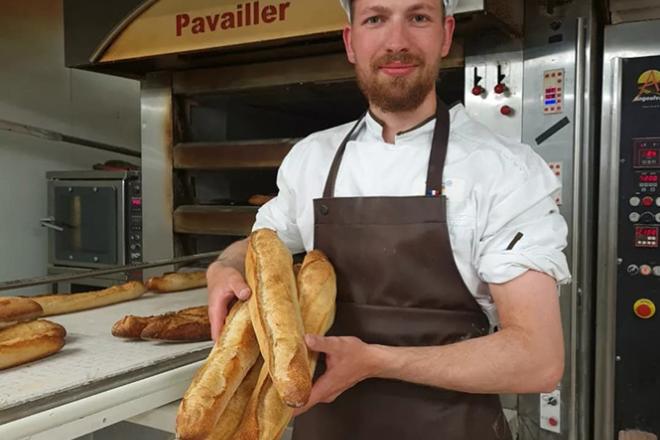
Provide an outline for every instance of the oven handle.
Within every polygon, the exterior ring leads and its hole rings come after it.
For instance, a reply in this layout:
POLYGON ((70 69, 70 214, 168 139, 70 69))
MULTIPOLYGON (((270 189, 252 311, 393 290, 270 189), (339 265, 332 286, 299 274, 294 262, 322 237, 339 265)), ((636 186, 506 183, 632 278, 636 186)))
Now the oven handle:
POLYGON ((40 223, 42 227, 44 227, 60 232, 64 232, 64 227, 60 226, 55 223, 55 218, 53 217, 48 217, 40 219, 40 223))

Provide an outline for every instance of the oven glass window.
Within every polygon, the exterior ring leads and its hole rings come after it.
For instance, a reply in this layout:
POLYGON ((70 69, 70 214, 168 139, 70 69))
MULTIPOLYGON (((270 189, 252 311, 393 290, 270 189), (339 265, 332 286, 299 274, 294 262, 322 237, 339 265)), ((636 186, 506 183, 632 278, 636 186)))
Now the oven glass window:
POLYGON ((69 263, 74 266, 78 263, 90 264, 106 264, 113 265, 118 264, 117 235, 118 206, 116 188, 112 187, 54 187, 54 195, 55 223, 63 228, 63 232, 54 231, 55 239, 55 258, 62 264, 69 263))

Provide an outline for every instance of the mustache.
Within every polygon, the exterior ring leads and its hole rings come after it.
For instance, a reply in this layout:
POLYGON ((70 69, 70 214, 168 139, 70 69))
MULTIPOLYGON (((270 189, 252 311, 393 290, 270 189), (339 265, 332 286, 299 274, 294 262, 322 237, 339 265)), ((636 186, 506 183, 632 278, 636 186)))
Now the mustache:
POLYGON ((394 63, 423 65, 424 61, 422 57, 409 52, 399 52, 392 54, 386 54, 378 58, 372 63, 372 67, 377 68, 381 66, 390 64, 394 63))

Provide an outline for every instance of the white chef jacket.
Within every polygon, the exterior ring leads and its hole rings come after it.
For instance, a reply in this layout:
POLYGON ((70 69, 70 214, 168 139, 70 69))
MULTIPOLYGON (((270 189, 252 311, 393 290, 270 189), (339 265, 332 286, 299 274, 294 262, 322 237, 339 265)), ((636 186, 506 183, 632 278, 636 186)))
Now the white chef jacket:
MULTIPOLYGON (((447 221, 453 254, 459 271, 466 285, 494 326, 500 322, 487 283, 506 283, 530 269, 546 273, 562 284, 570 282, 570 275, 563 249, 567 243, 567 226, 551 195, 560 188, 560 182, 543 159, 528 146, 496 134, 470 117, 461 104, 450 109, 451 126, 444 175, 444 193, 447 198, 447 221), (507 249, 518 233, 524 234, 511 250, 507 249)), ((336 180, 335 197, 402 196, 418 196, 426 194, 426 180, 435 118, 412 130, 397 135, 394 144, 386 143, 382 136, 382 126, 368 113, 360 125, 356 140, 348 143, 336 180)), ((340 144, 352 126, 355 122, 312 134, 296 144, 284 160, 277 176, 278 196, 259 209, 253 229, 272 228, 293 253, 312 250, 314 241, 314 217, 313 200, 322 197, 330 167, 340 144)))

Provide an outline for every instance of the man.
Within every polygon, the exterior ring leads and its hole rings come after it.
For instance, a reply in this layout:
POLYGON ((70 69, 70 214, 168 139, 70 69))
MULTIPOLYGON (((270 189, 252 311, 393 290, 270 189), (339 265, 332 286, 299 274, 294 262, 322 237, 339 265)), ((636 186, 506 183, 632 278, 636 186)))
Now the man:
MULTIPOLYGON (((305 337, 309 349, 324 354, 308 406, 298 411, 293 435, 296 440, 448 439, 490 440, 512 438, 496 394, 553 391, 563 374, 563 343, 556 285, 570 279, 562 251, 568 230, 551 197, 559 184, 544 162, 527 146, 499 137, 469 118, 460 104, 449 110, 436 97, 435 85, 441 60, 450 50, 455 22, 452 16, 452 0, 342 0, 351 22, 343 31, 348 60, 355 65, 358 82, 369 103, 369 111, 360 121, 313 134, 295 146, 282 164, 278 176, 279 196, 260 209, 254 228, 272 228, 294 253, 317 248, 327 253, 339 276, 337 315, 329 337, 305 337)), ((243 301, 251 295, 242 275, 247 242, 243 241, 231 245, 208 270, 210 311, 214 335, 222 327, 228 303, 236 296, 243 301)))

